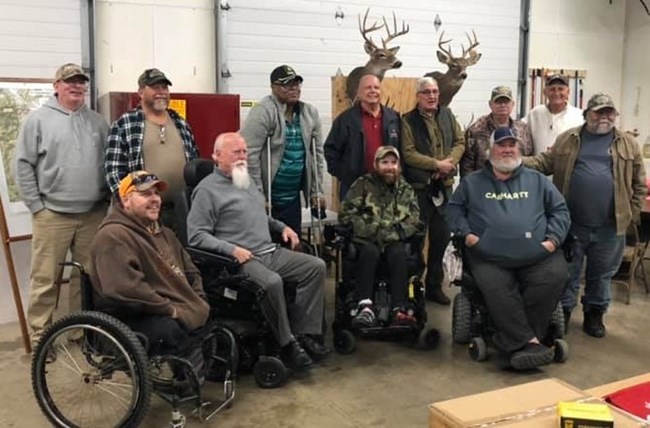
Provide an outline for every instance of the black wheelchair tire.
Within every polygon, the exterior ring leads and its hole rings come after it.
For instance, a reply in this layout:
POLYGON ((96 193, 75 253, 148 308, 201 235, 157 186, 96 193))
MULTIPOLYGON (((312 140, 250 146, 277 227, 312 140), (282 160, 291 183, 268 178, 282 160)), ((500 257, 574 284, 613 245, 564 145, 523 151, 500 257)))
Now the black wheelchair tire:
POLYGON ((472 339, 471 323, 472 321, 472 305, 468 296, 462 292, 460 292, 454 297, 452 319, 452 337, 454 342, 460 344, 468 344, 472 339))
POLYGON ((484 362, 487 358, 487 345, 484 339, 480 337, 474 337, 471 341, 468 350, 471 359, 478 362, 484 362))
POLYGON ((356 349, 356 339, 353 333, 349 330, 345 329, 335 330, 333 334, 333 343, 335 350, 339 353, 344 355, 353 353, 356 349))
POLYGON ((567 361, 569 357, 569 345, 565 340, 561 339, 555 339, 553 348, 554 354, 554 361, 558 363, 563 363, 567 361))
POLYGON ((44 333, 33 353, 31 370, 33 390, 38 404, 49 421, 56 427, 76 427, 77 425, 69 420, 56 405, 51 396, 45 377, 47 372, 46 361, 50 346, 58 336, 71 328, 84 326, 99 329, 106 335, 111 337, 124 348, 137 376, 137 396, 131 404, 127 413, 117 426, 126 428, 137 427, 142 421, 149 409, 153 390, 150 373, 150 365, 148 357, 141 343, 131 329, 119 320, 107 314, 93 311, 84 311, 70 314, 53 323, 44 333))
POLYGON ((260 388, 269 389, 280 387, 282 385, 286 382, 288 376, 287 369, 283 362, 278 358, 271 356, 260 356, 253 368, 253 373, 255 381, 260 388))

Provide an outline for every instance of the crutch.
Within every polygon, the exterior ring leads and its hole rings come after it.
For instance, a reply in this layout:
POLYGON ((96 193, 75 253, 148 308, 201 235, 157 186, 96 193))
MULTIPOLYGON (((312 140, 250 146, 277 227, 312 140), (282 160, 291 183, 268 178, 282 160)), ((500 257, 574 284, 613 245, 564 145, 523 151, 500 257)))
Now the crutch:
POLYGON ((271 169, 271 143, 275 130, 275 126, 268 131, 266 140, 267 154, 267 198, 268 214, 271 218, 272 214, 271 179, 272 174, 271 169))
MULTIPOLYGON (((319 182, 319 171, 316 147, 316 132, 312 132, 310 143, 311 154, 313 166, 312 171, 312 178, 316 186, 317 202, 318 201, 322 183, 319 182)), ((323 231, 322 218, 325 213, 321 211, 320 203, 314 208, 311 201, 311 195, 310 195, 308 204, 309 208, 311 230, 314 231, 314 214, 316 214, 319 240, 319 245, 322 245, 323 241, 323 231)), ((318 245, 314 245, 315 254, 318 258, 319 254, 318 245)), ((311 193, 311 188, 307 190, 311 193)))

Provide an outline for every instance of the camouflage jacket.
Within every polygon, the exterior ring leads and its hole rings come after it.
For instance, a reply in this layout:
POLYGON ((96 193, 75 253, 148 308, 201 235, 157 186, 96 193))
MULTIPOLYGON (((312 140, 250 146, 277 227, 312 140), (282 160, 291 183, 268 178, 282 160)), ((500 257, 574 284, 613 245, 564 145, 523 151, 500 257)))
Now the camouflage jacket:
POLYGON ((377 244, 382 251, 388 244, 404 240, 412 236, 422 228, 419 219, 419 209, 416 197, 412 187, 401 176, 395 186, 387 186, 375 172, 362 175, 353 183, 342 204, 339 214, 339 223, 352 225, 353 235, 353 241, 362 243, 371 242, 377 244))

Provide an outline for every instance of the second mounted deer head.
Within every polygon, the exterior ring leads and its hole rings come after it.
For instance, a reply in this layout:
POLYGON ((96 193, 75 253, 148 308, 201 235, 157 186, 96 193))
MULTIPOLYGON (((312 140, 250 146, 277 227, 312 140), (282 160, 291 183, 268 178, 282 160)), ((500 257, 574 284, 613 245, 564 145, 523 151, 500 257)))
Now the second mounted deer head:
POLYGON ((468 75, 466 69, 470 66, 474 65, 478 62, 482 54, 475 50, 479 44, 476 34, 472 31, 473 38, 466 33, 469 45, 466 49, 461 43, 462 52, 461 56, 455 57, 452 53, 450 47, 452 39, 447 40, 443 40, 444 34, 444 30, 439 39, 438 44, 437 58, 442 63, 447 65, 448 69, 446 73, 436 71, 425 74, 425 76, 432 77, 438 82, 440 92, 439 105, 444 106, 448 106, 454 96, 460 89, 468 75))
POLYGON ((348 76, 346 86, 346 95, 352 102, 355 98, 358 85, 360 78, 366 74, 372 74, 382 80, 387 70, 400 68, 403 64, 398 59, 396 55, 399 50, 399 46, 389 47, 388 44, 392 40, 409 32, 409 26, 404 22, 402 22, 401 30, 398 30, 397 19, 393 11, 393 28, 392 33, 384 16, 382 17, 383 23, 374 22, 370 27, 367 24, 369 9, 367 9, 362 22, 360 16, 358 17, 359 25, 359 30, 364 40, 364 51, 370 55, 370 60, 363 66, 355 68, 348 76), (384 28, 387 34, 385 39, 381 38, 382 46, 380 47, 374 42, 369 34, 384 28))

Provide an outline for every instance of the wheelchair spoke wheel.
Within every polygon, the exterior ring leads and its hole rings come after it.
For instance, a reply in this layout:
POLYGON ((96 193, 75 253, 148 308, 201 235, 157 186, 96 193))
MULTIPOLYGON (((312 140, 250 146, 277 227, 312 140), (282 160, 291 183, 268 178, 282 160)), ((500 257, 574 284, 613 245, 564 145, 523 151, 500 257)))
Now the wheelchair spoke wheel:
POLYGON ((32 386, 39 406, 51 423, 57 427, 135 427, 141 422, 149 407, 152 389, 149 371, 149 361, 143 347, 133 332, 125 325, 110 315, 88 311, 69 315, 59 320, 46 330, 32 357, 32 386))

